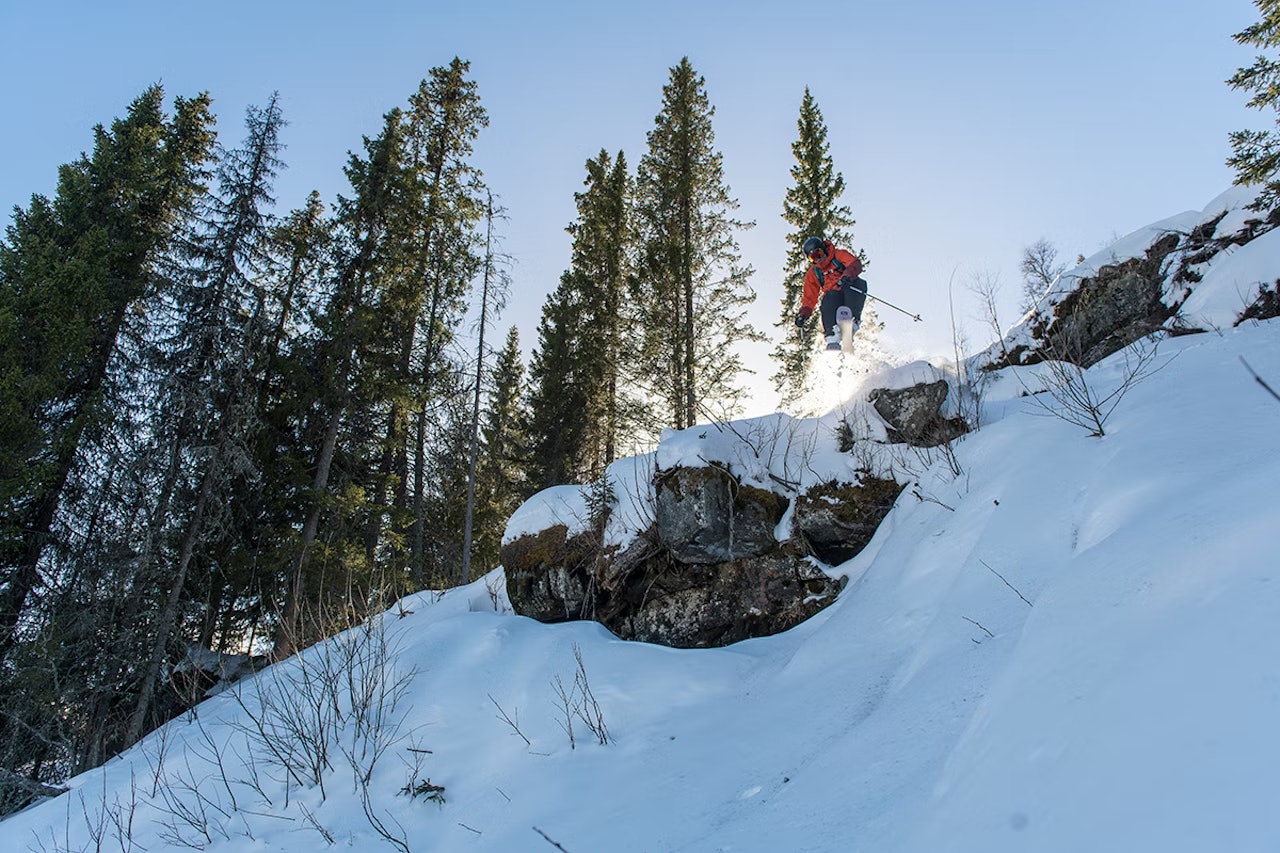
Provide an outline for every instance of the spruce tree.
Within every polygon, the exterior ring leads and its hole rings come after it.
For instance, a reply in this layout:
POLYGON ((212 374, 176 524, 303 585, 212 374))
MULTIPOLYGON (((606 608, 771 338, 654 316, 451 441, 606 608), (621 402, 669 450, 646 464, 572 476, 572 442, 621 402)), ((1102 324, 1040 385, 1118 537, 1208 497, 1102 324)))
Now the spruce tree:
POLYGON ((580 352, 588 331, 582 306, 580 281, 570 272, 564 272, 558 287, 544 302, 538 332, 538 346, 532 357, 529 371, 530 385, 529 439, 531 462, 531 486, 535 490, 556 485, 584 482, 583 449, 587 446, 588 424, 582 414, 588 410, 588 397, 580 352))
MULTIPOLYGON (((1270 212, 1280 201, 1280 134, 1273 130, 1241 130, 1229 134, 1233 153, 1226 163, 1237 171, 1235 183, 1242 185, 1262 185, 1262 190, 1256 202, 1258 209, 1270 212)), ((1280 60, 1260 54, 1249 67, 1239 69, 1227 82, 1232 88, 1253 93, 1247 107, 1280 111, 1280 60)), ((1237 42, 1266 50, 1280 49, 1280 0, 1255 0, 1261 19, 1233 36, 1237 42)))
POLYGON ((128 711, 136 694, 138 660, 146 647, 149 595, 139 584, 138 542, 118 533, 147 509, 152 493, 145 471, 129 464, 144 443, 130 427, 154 428, 136 418, 153 386, 127 367, 149 320, 144 304, 164 283, 162 261, 204 187, 205 167, 214 140, 208 97, 175 100, 173 117, 165 115, 161 88, 149 87, 110 128, 96 127, 94 151, 61 168, 55 199, 33 197, 29 210, 16 212, 0 254, 0 468, 0 709, 0 766, 32 778, 57 778, 96 765, 122 746, 128 711))
POLYGON ((795 161, 790 170, 793 183, 786 192, 782 218, 792 228, 788 232, 780 316, 776 325, 782 338, 772 353, 779 368, 772 378, 784 408, 791 409, 806 394, 809 370, 817 347, 824 341, 815 321, 798 332, 794 325, 808 263, 802 249, 804 240, 811 236, 825 237, 841 248, 848 248, 854 223, 850 208, 839 203, 846 185, 843 176, 835 170, 823 115, 807 86, 800 107, 797 140, 791 145, 795 161))
POLYGON ((425 581, 434 574, 428 549, 432 454, 442 444, 433 433, 446 428, 440 411, 457 389, 458 359, 449 354, 476 270, 475 226, 482 214, 480 173, 469 163, 474 139, 487 122, 466 62, 456 59, 448 67, 433 69, 405 108, 387 113, 381 135, 365 142, 363 155, 352 155, 347 170, 353 195, 339 199, 334 219, 331 297, 318 319, 312 351, 304 357, 323 390, 304 429, 312 475, 292 564, 278 579, 281 602, 275 654, 284 654, 306 639, 299 608, 321 608, 320 591, 343 612, 361 613, 380 589, 396 594, 425 581))
POLYGON ((507 521, 527 496, 527 451, 524 432, 527 411, 524 396, 524 371, 517 330, 512 326, 494 363, 481 419, 481 453, 477 467, 471 562, 483 573, 498 565, 500 548, 507 521))
POLYGON ((280 614, 275 629, 274 656, 286 656, 308 640, 316 639, 302 623, 306 611, 319 608, 322 589, 340 598, 361 586, 369 567, 345 549, 316 546, 323 521, 329 526, 329 541, 334 542, 350 511, 347 487, 358 479, 357 467, 366 469, 373 442, 368 418, 360 416, 375 402, 383 399, 370 375, 370 353, 377 344, 378 290, 397 202, 403 195, 405 148, 401 110, 395 108, 384 116, 383 129, 377 137, 364 139, 364 155, 351 154, 346 170, 353 196, 339 198, 334 221, 330 297, 319 315, 308 351, 300 354, 320 388, 300 438, 311 483, 302 492, 299 532, 288 561, 276 567, 280 575, 270 584, 277 597, 271 606, 280 614), (336 564, 337 578, 325 583, 329 560, 336 564))
POLYGON ((633 187, 625 158, 621 150, 613 160, 603 148, 595 159, 587 161, 586 191, 574 194, 579 218, 567 228, 572 237, 572 270, 574 282, 581 287, 581 306, 584 313, 580 353, 583 360, 587 434, 580 464, 593 478, 617 458, 621 433, 628 428, 623 359, 626 316, 627 288, 630 283, 634 240, 630 208, 633 187))
POLYGON ((252 469, 253 450, 260 427, 259 394, 252 374, 272 333, 263 278, 268 260, 272 224, 266 208, 274 204, 271 185, 281 166, 279 134, 284 122, 275 94, 266 107, 247 110, 245 144, 222 154, 217 174, 219 191, 209 197, 208 212, 186 243, 172 291, 175 314, 172 339, 162 341, 156 367, 168 376, 155 430, 169 448, 163 454, 170 462, 152 524, 156 530, 172 530, 175 546, 171 552, 156 557, 164 564, 165 592, 156 619, 153 642, 142 667, 138 698, 125 743, 140 739, 151 719, 153 692, 179 624, 189 572, 198 550, 207 562, 211 553, 235 549, 225 541, 235 528, 228 522, 233 482, 241 487, 256 482, 262 473, 252 469), (188 493, 182 501, 171 502, 170 493, 179 486, 188 493))
POLYGON ((492 503, 496 504, 503 523, 528 495, 527 475, 529 460, 527 437, 528 410, 524 367, 517 327, 509 329, 503 349, 498 353, 493 372, 492 387, 482 426, 482 436, 486 452, 482 480, 487 481, 492 503))
POLYGON ((214 141, 208 96, 175 100, 173 117, 164 115, 162 88, 153 85, 133 102, 126 117, 96 130, 94 152, 61 169, 56 199, 34 198, 28 211, 16 213, 0 254, 0 332, 15 346, 0 357, 1 410, 14 419, 4 429, 6 445, 0 456, 0 494, 4 520, 0 528, 0 659, 9 648, 20 615, 39 582, 39 565, 85 436, 107 429, 114 404, 108 393, 108 374, 129 312, 156 285, 159 259, 204 184, 203 167, 214 141))
POLYGON ((731 415, 745 393, 737 380, 744 367, 734 344, 763 338, 745 319, 746 308, 756 297, 747 282, 751 269, 743 264, 734 234, 750 225, 731 218, 738 205, 724 182, 722 155, 714 149, 713 112, 704 84, 686 56, 673 68, 663 90, 662 107, 648 136, 648 149, 638 165, 635 211, 640 250, 637 280, 632 290, 631 306, 635 311, 637 344, 634 356, 638 377, 647 377, 652 435, 661 427, 688 428, 715 406, 717 415, 731 415))
POLYGON ((539 487, 591 480, 617 457, 622 434, 628 429, 623 350, 625 339, 627 289, 630 281, 632 245, 629 204, 631 188, 625 157, 620 151, 615 159, 603 150, 586 164, 586 190, 575 194, 578 216, 567 228, 572 237, 571 265, 544 307, 539 333, 541 342, 531 367, 532 392, 530 436, 539 464, 533 479, 539 487))
POLYGON ((366 535, 366 558, 375 561, 381 543, 391 546, 398 565, 414 560, 402 544, 422 507, 420 477, 411 477, 411 468, 423 463, 410 452, 411 434, 422 435, 429 428, 429 409, 441 374, 455 368, 446 355, 463 312, 474 271, 474 229, 484 212, 479 171, 471 163, 473 144, 489 121, 473 81, 468 79, 470 64, 456 57, 448 66, 433 68, 410 99, 404 117, 406 194, 397 210, 388 259, 382 335, 389 345, 383 370, 384 391, 390 402, 378 471, 371 486, 371 513, 366 535), (383 537, 385 513, 397 519, 391 537, 383 537))

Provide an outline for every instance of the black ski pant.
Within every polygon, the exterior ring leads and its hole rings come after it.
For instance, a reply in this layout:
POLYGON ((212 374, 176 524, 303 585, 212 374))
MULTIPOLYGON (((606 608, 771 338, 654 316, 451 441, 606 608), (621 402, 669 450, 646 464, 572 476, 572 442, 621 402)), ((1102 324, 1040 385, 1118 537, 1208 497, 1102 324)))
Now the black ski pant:
POLYGON ((844 285, 824 293, 820 305, 821 316, 825 336, 837 335, 836 313, 839 307, 846 306, 852 311, 855 322, 860 323, 868 287, 867 283, 863 278, 859 277, 853 280, 852 286, 844 285))

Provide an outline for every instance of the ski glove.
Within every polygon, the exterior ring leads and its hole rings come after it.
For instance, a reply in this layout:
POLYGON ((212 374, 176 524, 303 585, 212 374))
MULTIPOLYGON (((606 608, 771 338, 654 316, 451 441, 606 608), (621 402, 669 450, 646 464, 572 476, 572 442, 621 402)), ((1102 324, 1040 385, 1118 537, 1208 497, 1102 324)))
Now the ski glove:
POLYGON ((812 313, 812 308, 801 308, 795 319, 795 325, 799 328, 803 328, 807 322, 812 313))
POLYGON ((839 280, 838 285, 840 289, 848 289, 857 292, 863 292, 858 288, 856 286, 855 281, 852 277, 845 276, 839 280))

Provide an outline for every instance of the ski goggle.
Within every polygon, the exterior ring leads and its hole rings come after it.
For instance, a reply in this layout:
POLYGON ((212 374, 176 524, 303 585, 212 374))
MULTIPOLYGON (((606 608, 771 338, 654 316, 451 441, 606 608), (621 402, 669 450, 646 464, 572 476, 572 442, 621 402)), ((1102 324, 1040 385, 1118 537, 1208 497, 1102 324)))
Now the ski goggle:
POLYGON ((808 257, 812 260, 817 261, 821 259, 826 255, 823 249, 819 248, 809 253, 808 257))

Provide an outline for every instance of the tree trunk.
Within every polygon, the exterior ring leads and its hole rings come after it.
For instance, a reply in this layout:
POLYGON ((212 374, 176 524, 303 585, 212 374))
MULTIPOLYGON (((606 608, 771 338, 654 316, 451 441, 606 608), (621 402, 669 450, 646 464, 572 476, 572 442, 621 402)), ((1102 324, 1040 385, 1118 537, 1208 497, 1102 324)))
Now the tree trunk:
POLYGON ((125 738, 125 747, 135 744, 144 733, 144 728, 151 713, 156 684, 159 680, 166 651, 176 626, 180 599, 196 542, 202 525, 204 512, 213 490, 218 464, 216 460, 204 474, 195 506, 185 532, 174 577, 160 619, 155 639, 147 662, 142 670, 143 680, 138 699, 125 738))
POLYGON ((327 487, 336 446, 342 413, 341 408, 331 414, 319 457, 312 487, 313 503, 303 527, 299 552, 276 634, 271 656, 273 660, 281 660, 296 651, 297 633, 297 621, 303 588, 303 576, 310 548, 317 536, 323 505, 323 496, 327 487))
POLYGON ((493 203, 491 194, 488 203, 488 220, 480 312, 474 394, 471 427, 466 514, 464 529, 464 543, 462 561, 461 586, 470 583, 471 577, 470 569, 476 484, 476 473, 479 439, 478 435, 480 402, 482 391, 484 348, 488 299, 493 263, 492 244, 493 203))

